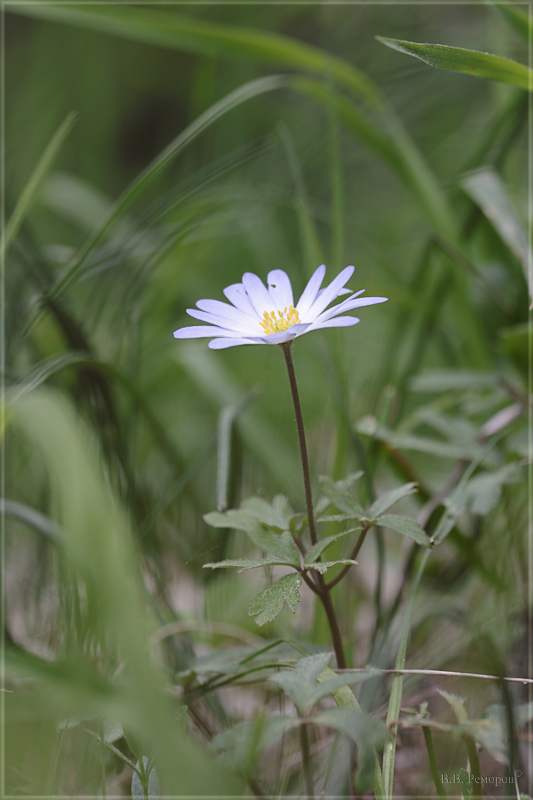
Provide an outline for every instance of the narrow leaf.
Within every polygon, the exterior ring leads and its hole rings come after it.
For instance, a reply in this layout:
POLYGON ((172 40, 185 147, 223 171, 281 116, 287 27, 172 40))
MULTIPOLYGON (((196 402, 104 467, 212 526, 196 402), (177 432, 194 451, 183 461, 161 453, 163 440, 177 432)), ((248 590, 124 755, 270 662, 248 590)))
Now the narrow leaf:
POLYGON ((232 528, 244 531, 256 545, 276 558, 292 565, 300 565, 300 560, 298 551, 289 532, 285 531, 280 535, 275 534, 265 528, 246 511, 239 509, 235 510, 231 509, 223 513, 217 512, 208 513, 204 517, 205 521, 214 527, 232 528))
POLYGON ((139 775, 140 769, 140 765, 137 761, 136 769, 133 774, 132 779, 131 790, 132 798, 139 798, 139 800, 160 800, 161 796, 161 791, 159 777, 155 768, 149 769, 149 757, 143 756, 143 764, 145 772, 148 773, 148 784, 147 788, 148 794, 146 795, 139 775))
POLYGON ((533 28, 530 17, 527 10, 527 5, 524 9, 524 3, 521 8, 513 3, 505 2, 493 2, 493 0, 488 0, 492 6, 498 10, 503 16, 512 28, 524 39, 528 42, 530 41, 533 33, 533 28))
POLYGON ((368 103, 375 104, 381 101, 379 90, 365 74, 354 67, 350 62, 296 39, 273 32, 238 26, 226 25, 198 18, 189 17, 162 9, 110 6, 70 6, 47 4, 46 6, 16 7, 16 12, 32 16, 49 18, 89 28, 133 40, 215 57, 245 58, 250 61, 272 63, 321 75, 327 74, 368 103))
POLYGON ((364 514, 363 508, 356 498, 351 489, 354 482, 359 478, 362 473, 356 473, 356 477, 352 476, 341 481, 335 482, 328 476, 320 476, 321 490, 336 508, 348 515, 353 519, 360 519, 364 514))
POLYGON ((256 497, 248 498, 242 502, 241 507, 245 511, 259 521, 270 527, 276 528, 282 531, 288 530, 294 513, 290 506, 287 498, 283 495, 279 494, 274 497, 272 505, 262 498, 256 497))
POLYGON ((391 739, 391 735, 384 724, 379 720, 357 709, 345 709, 337 708, 319 714, 312 719, 315 724, 328 726, 348 734, 356 744, 358 749, 357 754, 358 767, 356 774, 356 780, 362 791, 367 788, 374 778, 375 772, 375 749, 382 749, 391 739))
POLYGON ((410 388, 414 391, 432 393, 437 393, 460 390, 467 390, 485 388, 491 388, 497 386, 497 374, 490 372, 481 372, 466 370, 439 369, 437 370, 429 370, 413 377, 410 383, 410 388))
POLYGON ((63 535, 59 527, 51 519, 35 509, 19 502, 6 499, 0 499, 0 514, 14 517, 40 533, 44 538, 56 543, 60 542, 63 535))
POLYGON ((208 568, 215 569, 237 567, 239 572, 246 570, 272 565, 278 565, 291 566, 291 564, 280 560, 265 558, 259 559, 230 559, 219 562, 212 562, 204 564, 202 568, 208 568))
POLYGON ((294 670, 284 670, 272 676, 270 680, 280 686, 290 698, 300 713, 304 713, 312 704, 313 693, 317 687, 318 677, 331 659, 331 653, 319 653, 301 659, 294 670))
POLYGON ((248 612, 249 616, 256 617, 255 621, 257 625, 261 626, 275 619, 283 610, 285 606, 294 614, 300 599, 298 589, 301 584, 301 578, 299 574, 295 573, 283 577, 276 583, 265 590, 250 602, 248 612))
POLYGON ((411 482, 388 492, 373 503, 369 510, 368 515, 371 519, 375 519, 381 515, 401 499, 416 492, 417 490, 417 482, 411 482))
POLYGON ((3 239, 0 245, 0 251, 6 252, 14 239, 21 225, 38 197, 44 181, 54 162, 66 138, 78 118, 77 112, 70 112, 56 132, 47 146, 23 191, 10 218, 5 227, 3 239))
POLYGON ((514 209, 506 187, 501 178, 495 171, 488 167, 465 176, 459 183, 468 195, 481 209, 503 241, 520 261, 529 290, 530 298, 533 298, 533 275, 530 268, 533 261, 533 253, 526 227, 520 219, 514 209))
POLYGON ((379 520, 380 526, 393 530, 425 547, 430 547, 432 542, 419 525, 415 522, 405 517, 397 515, 382 515, 379 520))
POLYGON ((269 76, 246 83, 210 107, 183 131, 143 170, 117 200, 110 210, 106 218, 81 249, 75 260, 63 274, 53 289, 52 296, 56 296, 66 288, 80 273, 90 252, 101 242, 134 201, 172 162, 183 149, 208 127, 226 113, 247 100, 286 85, 286 78, 282 76, 269 76))
POLYGON ((315 570, 322 574, 326 574, 327 570, 334 566, 341 565, 351 564, 352 565, 357 565, 359 562, 349 559, 341 559, 343 560, 331 561, 322 561, 311 564, 308 568, 315 570))
POLYGON ((307 566, 313 565, 317 558, 334 542, 350 534, 361 530, 360 526, 335 535, 330 536, 320 540, 317 544, 310 548, 306 555, 304 564, 307 566))
POLYGON ((533 71, 524 65, 509 59, 492 54, 444 45, 425 43, 418 43, 378 36, 378 41, 395 50, 415 57, 436 68, 461 72, 480 77, 509 83, 531 91, 533 87, 533 71))

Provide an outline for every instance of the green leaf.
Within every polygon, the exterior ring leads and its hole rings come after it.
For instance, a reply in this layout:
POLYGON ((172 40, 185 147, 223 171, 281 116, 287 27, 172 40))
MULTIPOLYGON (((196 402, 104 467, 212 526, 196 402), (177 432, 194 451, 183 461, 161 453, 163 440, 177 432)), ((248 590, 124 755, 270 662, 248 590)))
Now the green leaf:
POLYGON ((256 545, 276 558, 292 565, 299 566, 300 562, 299 554, 289 531, 285 530, 281 535, 275 534, 261 526, 248 510, 237 509, 224 512, 211 512, 203 516, 204 520, 210 525, 214 527, 231 528, 244 531, 256 545))
POLYGON ((57 155, 78 117, 77 112, 71 112, 67 116, 54 135, 44 151, 21 195, 10 218, 6 224, 0 247, 0 252, 6 253, 22 224, 39 195, 40 191, 57 155))
POLYGON ((439 369, 425 371, 411 379, 410 384, 411 389, 418 392, 439 393, 450 391, 491 388, 497 386, 497 374, 490 372, 481 372, 466 370, 439 369))
POLYGON ((418 483, 414 482, 411 482, 390 491, 385 494, 373 503, 369 510, 368 515, 370 519, 376 519, 401 499, 416 492, 418 483))
MULTIPOLYGON (((328 677, 322 681, 321 679, 325 669, 318 677, 319 684, 313 690, 310 695, 310 705, 314 705, 322 699, 332 694, 337 699, 341 691, 355 684, 366 681, 375 677, 380 674, 378 670, 374 670, 370 668, 368 671, 354 674, 345 673, 337 674, 333 673, 332 677, 328 677)), ((342 704, 338 703, 339 707, 342 704)))
POLYGON ((139 174, 114 203, 105 219, 81 249, 74 261, 62 275, 50 294, 53 298, 63 291, 80 274, 88 256, 95 247, 102 242, 138 196, 168 167, 181 151, 201 133, 223 115, 247 100, 286 85, 286 78, 282 76, 269 76, 246 83, 210 107, 186 128, 139 174))
POLYGON ((304 564, 306 566, 311 566, 316 560, 331 544, 344 537, 350 534, 362 530, 360 526, 356 528, 348 530, 338 534, 330 536, 320 540, 307 552, 304 564))
POLYGON ((88 734, 96 740, 103 745, 117 757, 122 761, 133 769, 135 774, 136 765, 128 758, 116 747, 111 743, 113 742, 108 741, 97 734, 90 729, 84 728, 84 732, 88 734))
POLYGON ((480 77, 509 83, 531 91, 533 84, 533 71, 524 65, 504 57, 477 51, 437 44, 419 43, 377 36, 378 41, 395 50, 415 57, 436 68, 461 72, 480 77))
POLYGON ((468 800, 473 796, 473 792, 474 786, 470 778, 470 774, 463 768, 460 768, 459 773, 461 785, 461 788, 464 800, 468 800))
POLYGON ((365 74, 354 67, 349 62, 301 41, 278 33, 241 26, 233 26, 182 15, 162 9, 109 6, 68 7, 50 4, 45 7, 18 9, 19 13, 67 22, 133 40, 215 57, 243 58, 264 63, 272 63, 323 75, 329 75, 349 90, 354 92, 367 102, 374 104, 381 99, 379 91, 365 74))
POLYGON ((143 755, 143 765, 145 772, 148 772, 148 794, 147 799, 137 770, 140 770, 140 765, 137 761, 136 770, 133 774, 132 779, 131 790, 132 798, 142 800, 160 800, 161 796, 161 791, 159 777, 156 770, 153 768, 149 770, 149 758, 143 755))
POLYGON ((258 755, 290 729, 299 725, 299 720, 288 715, 274 715, 272 716, 260 716, 216 734, 209 743, 209 749, 218 754, 229 767, 246 775, 251 774, 256 766, 258 755))
POLYGON ((443 690, 437 690, 441 695, 449 704, 453 710, 458 723, 461 724, 468 721, 468 716, 464 707, 464 699, 452 693, 447 692, 443 690))
POLYGON ((366 417, 358 421, 357 429, 361 434, 370 435, 377 440, 386 442, 391 448, 399 450, 410 450, 427 453, 436 456, 472 461, 480 455, 481 447, 473 445, 467 447, 454 443, 447 442, 429 437, 410 434, 397 433, 382 426, 370 425, 370 420, 366 417))
POLYGON ((209 512, 203 517, 207 524, 213 527, 224 528, 229 528, 246 532, 251 528, 258 527, 256 521, 248 514, 243 511, 236 509, 232 509, 224 512, 209 512))
POLYGON ((280 686, 290 698, 300 713, 304 713, 312 704, 313 693, 317 687, 318 677, 331 659, 331 653, 320 653, 299 659, 295 670, 284 670, 272 676, 270 680, 280 686))
POLYGON ((292 519, 295 515, 289 504, 288 499, 283 495, 279 494, 274 497, 272 504, 261 498, 257 497, 252 497, 245 500, 241 503, 241 508, 260 522, 264 524, 268 527, 276 528, 282 531, 288 530, 292 519))
POLYGON ((356 565, 359 563, 353 560, 347 559, 341 559, 343 560, 330 561, 326 561, 314 562, 313 564, 309 565, 308 569, 312 569, 317 571, 322 574, 326 574, 327 570, 334 566, 341 565, 351 564, 352 565, 356 565))
POLYGON ((60 528, 51 519, 35 509, 18 502, 2 498, 0 501, 0 514, 14 517, 40 533, 44 538, 51 541, 56 544, 62 540, 63 534, 60 528))
POLYGON ((432 542, 419 525, 415 522, 405 517, 397 515, 382 515, 379 520, 379 524, 383 527, 393 530, 423 546, 431 548, 432 542))
POLYGON ((490 512, 499 502, 503 485, 518 482, 523 472, 517 462, 510 463, 499 469, 492 472, 486 472, 471 479, 468 483, 465 490, 466 494, 466 504, 474 514, 484 515, 490 512))
POLYGON ((529 42, 533 32, 533 28, 528 11, 512 3, 506 2, 493 2, 493 0, 488 0, 489 3, 502 14, 511 27, 524 39, 529 42))
POLYGON ((356 780, 361 793, 367 788, 374 779, 375 761, 375 750, 384 748, 387 743, 391 741, 391 735, 387 728, 381 721, 358 709, 346 709, 338 708, 324 712, 313 717, 313 723, 320 725, 326 725, 349 735, 357 745, 357 756, 358 766, 356 774, 356 780))
POLYGON ((286 562, 275 559, 263 558, 258 559, 230 559, 217 562, 204 563, 203 568, 209 568, 213 569, 237 567, 239 572, 266 566, 277 565, 292 566, 291 564, 286 562))
POLYGON ((285 606, 294 614, 300 600, 300 596, 298 591, 302 579, 298 573, 294 573, 283 577, 276 583, 266 589, 259 595, 250 602, 248 612, 249 616, 256 617, 255 621, 257 625, 261 626, 275 619, 283 610, 285 606))
POLYGON ((321 476, 319 479, 321 486, 321 491, 330 501, 333 505, 345 514, 351 519, 359 519, 365 514, 362 507, 351 490, 352 486, 363 473, 359 472, 335 483, 329 476, 321 476))
POLYGON ((518 259, 521 264, 525 280, 528 285, 530 296, 533 300, 533 277, 530 266, 533 262, 533 254, 527 229, 516 213, 505 185, 498 173, 488 167, 474 172, 460 179, 460 185, 466 193, 480 208, 500 237, 518 259))

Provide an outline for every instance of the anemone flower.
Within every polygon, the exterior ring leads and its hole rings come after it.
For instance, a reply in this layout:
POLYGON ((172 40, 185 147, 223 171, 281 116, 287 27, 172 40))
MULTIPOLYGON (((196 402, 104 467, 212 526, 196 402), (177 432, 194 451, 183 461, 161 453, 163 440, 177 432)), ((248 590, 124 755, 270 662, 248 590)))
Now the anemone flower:
POLYGON ((322 265, 314 272, 295 307, 291 282, 284 270, 273 270, 268 275, 266 288, 261 279, 253 273, 245 273, 241 283, 231 285, 224 289, 224 294, 230 303, 207 299, 198 300, 196 309, 188 309, 187 313, 192 317, 208 324, 181 328, 174 332, 174 337, 179 339, 213 337, 209 343, 211 349, 221 349, 248 344, 267 344, 284 345, 305 333, 326 328, 353 326, 360 321, 357 317, 340 315, 355 308, 385 302, 387 297, 360 297, 364 290, 353 293, 344 288, 354 271, 354 266, 347 266, 327 287, 320 289, 327 269, 322 265), (328 308, 334 299, 347 294, 346 299, 328 308))

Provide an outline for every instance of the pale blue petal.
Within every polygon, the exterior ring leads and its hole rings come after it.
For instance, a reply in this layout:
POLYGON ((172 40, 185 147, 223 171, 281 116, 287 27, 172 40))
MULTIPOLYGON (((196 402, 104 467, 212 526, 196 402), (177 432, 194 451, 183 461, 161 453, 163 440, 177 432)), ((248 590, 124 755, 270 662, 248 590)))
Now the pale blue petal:
POLYGON ((220 327, 208 325, 209 326, 192 326, 180 328, 173 333, 174 337, 178 339, 197 338, 201 338, 213 336, 225 336, 233 338, 240 335, 220 327))
POLYGON ((251 303, 243 283, 237 283, 239 284, 234 284, 227 287, 223 290, 225 296, 235 307, 244 313, 256 318, 257 314, 251 303))
POLYGON ((315 300, 316 298, 325 275, 326 269, 325 265, 320 265, 315 271, 313 275, 310 279, 299 300, 296 309, 298 311, 301 319, 305 315, 315 300))
POLYGON ((240 335, 256 335, 260 334, 262 330, 259 325, 259 321, 254 322, 250 319, 249 323, 243 322, 235 322, 225 317, 210 313, 194 309, 187 309, 187 314, 196 319, 211 324, 233 331, 240 335))
POLYGON ((267 280, 269 294, 272 300, 273 306, 273 310, 277 311, 287 309, 294 304, 291 282, 287 274, 282 270, 277 269, 269 272, 267 280))
POLYGON ((329 285, 320 296, 314 302, 306 313, 300 316, 303 322, 313 322, 317 317, 329 304, 336 297, 339 290, 343 287, 353 274, 355 268, 351 265, 343 269, 339 274, 329 285))
POLYGON ((387 298, 381 297, 374 297, 356 298, 353 295, 352 297, 326 310, 315 319, 315 322, 321 322, 345 312, 357 308, 380 303, 387 301, 387 298))
POLYGON ((321 323, 317 322, 313 324, 309 327, 309 331, 312 331, 321 329, 326 328, 345 327, 352 326, 360 322, 359 318, 348 316, 342 317, 336 317, 332 319, 325 321, 321 323))
POLYGON ((249 315, 244 313, 233 306, 217 300, 212 300, 207 299, 199 300, 196 304, 197 308, 204 312, 207 312, 222 318, 225 318, 233 324, 244 325, 249 325, 252 321, 249 315))
POLYGON ((246 338, 215 338, 208 343, 208 347, 215 350, 222 349, 226 349, 232 347, 249 344, 258 344, 262 342, 246 338))
POLYGON ((263 318, 264 312, 270 312, 274 310, 272 306, 272 301, 268 291, 259 277, 252 273, 245 273, 243 276, 243 284, 246 290, 251 303, 260 318, 263 318))
POLYGON ((306 332, 310 326, 307 324, 297 324, 292 326, 285 331, 284 332, 268 334, 260 337, 260 342, 267 344, 281 344, 290 341, 306 332))

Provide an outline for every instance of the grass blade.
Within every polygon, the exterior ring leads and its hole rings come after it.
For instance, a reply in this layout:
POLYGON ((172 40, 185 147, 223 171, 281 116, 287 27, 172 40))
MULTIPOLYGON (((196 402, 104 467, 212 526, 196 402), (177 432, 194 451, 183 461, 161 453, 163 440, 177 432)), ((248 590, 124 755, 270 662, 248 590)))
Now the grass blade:
POLYGON ((533 262, 533 255, 527 231, 514 210, 505 185, 500 177, 494 170, 488 168, 477 171, 466 176, 459 183, 467 194, 481 209, 501 238, 508 246, 521 263, 529 290, 530 297, 533 301, 533 275, 530 270, 530 266, 533 262))
POLYGON ((67 116, 50 141, 43 153, 20 197, 11 216, 6 225, 0 248, 4 254, 8 250, 24 220, 30 211, 38 196, 44 182, 62 146, 78 117, 77 112, 71 112, 67 116))
POLYGON ((241 26, 224 25, 157 9, 103 5, 72 6, 47 4, 40 6, 14 6, 12 10, 16 13, 73 24, 129 39, 214 57, 222 56, 278 65, 324 75, 328 74, 346 89, 355 93, 361 99, 373 105, 382 102, 379 90, 366 75, 355 68, 347 61, 296 39, 283 35, 241 26))
MULTIPOLYGON (((402 625, 401 638, 394 669, 403 670, 405 665, 407 646, 410 630, 412 612, 419 584, 431 552, 427 550, 424 555, 412 588, 408 605, 406 609, 402 625)), ((395 736, 397 729, 397 725, 390 725, 399 719, 403 686, 403 674, 396 674, 392 681, 387 717, 387 725, 395 736)), ((383 757, 383 776, 386 799, 392 800, 396 740, 394 740, 385 745, 383 757)))
POLYGON ((531 91, 533 87, 533 71, 527 66, 503 57, 483 52, 437 44, 419 43, 377 36, 378 41, 391 48, 415 57, 436 68, 460 72, 483 78, 509 83, 524 89, 531 91))
POLYGON ((500 13, 514 30, 524 39, 528 42, 531 40, 532 32, 532 24, 529 16, 527 10, 524 10, 524 3, 522 8, 512 3, 507 2, 497 3, 492 0, 485 0, 491 5, 500 13))
POLYGON ((53 297, 61 293, 79 274, 89 253, 99 244, 134 201, 153 181, 160 173, 164 171, 180 152, 202 132, 224 114, 247 100, 286 85, 286 78, 282 76, 271 76, 246 83, 209 108, 170 143, 139 175, 117 200, 103 222, 95 231, 78 254, 77 258, 66 269, 49 294, 53 297))

